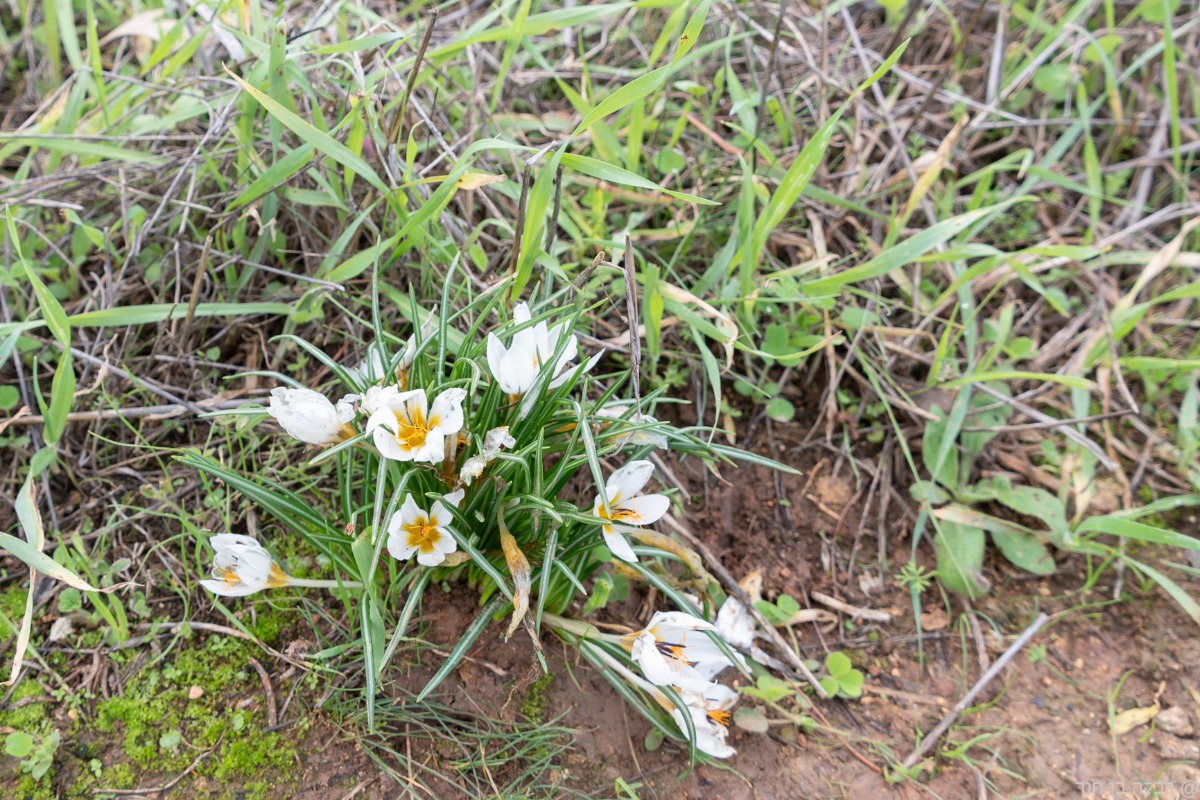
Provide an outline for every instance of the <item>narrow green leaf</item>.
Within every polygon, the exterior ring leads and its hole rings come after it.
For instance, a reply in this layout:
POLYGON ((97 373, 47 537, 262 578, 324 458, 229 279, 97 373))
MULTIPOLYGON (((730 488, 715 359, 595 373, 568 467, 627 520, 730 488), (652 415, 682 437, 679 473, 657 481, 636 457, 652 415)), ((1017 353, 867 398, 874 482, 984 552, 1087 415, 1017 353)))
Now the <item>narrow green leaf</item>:
POLYGON ((228 74, 249 94, 273 116, 305 142, 336 162, 360 175, 385 196, 389 193, 389 189, 369 164, 344 145, 292 112, 270 97, 254 87, 238 76, 227 70, 228 74))
POLYGON ((597 121, 638 101, 643 99, 658 89, 675 65, 668 65, 654 70, 636 78, 610 94, 588 112, 571 135, 571 139, 577 137, 597 121))

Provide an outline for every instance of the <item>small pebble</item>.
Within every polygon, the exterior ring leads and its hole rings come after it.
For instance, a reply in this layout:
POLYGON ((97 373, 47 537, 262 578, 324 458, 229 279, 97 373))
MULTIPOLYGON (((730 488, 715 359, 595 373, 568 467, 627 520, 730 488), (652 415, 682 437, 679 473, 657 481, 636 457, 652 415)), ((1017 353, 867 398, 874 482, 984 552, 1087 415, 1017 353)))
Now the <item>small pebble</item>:
POLYGON ((1032 698, 1033 705, 1040 710, 1044 708, 1046 699, 1043 695, 1037 695, 1032 698))
POLYGON ((1181 738, 1188 738, 1194 736, 1194 728, 1185 709, 1179 706, 1175 706, 1160 712, 1156 718, 1157 727, 1165 732, 1181 738))
POLYGON ((187 693, 190 700, 196 700, 203 696, 204 692, 202 687, 198 685, 192 685, 187 693))
POLYGON ((1162 756, 1168 760, 1195 761, 1200 758, 1200 743, 1193 741, 1187 741, 1168 734, 1160 734, 1155 741, 1162 756))

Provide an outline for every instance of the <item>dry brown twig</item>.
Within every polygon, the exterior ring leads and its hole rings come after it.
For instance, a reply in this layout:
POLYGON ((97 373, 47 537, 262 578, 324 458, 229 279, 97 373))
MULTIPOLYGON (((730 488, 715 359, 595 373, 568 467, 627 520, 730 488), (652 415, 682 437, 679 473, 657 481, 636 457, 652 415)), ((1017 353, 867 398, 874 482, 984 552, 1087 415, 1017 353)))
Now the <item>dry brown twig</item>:
POLYGON ((1049 616, 1042 612, 991 666, 949 712, 921 741, 913 752, 900 765, 905 769, 910 769, 927 753, 958 718, 973 702, 978 695, 1000 672, 1049 620, 1049 616))

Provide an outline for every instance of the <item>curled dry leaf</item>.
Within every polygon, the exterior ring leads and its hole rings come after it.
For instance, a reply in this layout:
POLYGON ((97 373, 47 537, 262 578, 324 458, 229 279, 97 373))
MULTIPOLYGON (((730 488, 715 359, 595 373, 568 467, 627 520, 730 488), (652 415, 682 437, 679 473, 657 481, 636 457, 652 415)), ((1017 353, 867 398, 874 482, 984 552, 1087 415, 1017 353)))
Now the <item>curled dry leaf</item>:
POLYGON ((459 190, 473 190, 505 180, 505 176, 485 173, 467 172, 458 179, 456 187, 459 190))
POLYGON ((1109 721, 1110 732, 1115 736, 1122 735, 1153 720, 1161 710, 1157 702, 1150 707, 1134 708, 1121 712, 1109 721))
POLYGON ((529 596, 531 588, 531 579, 529 562, 519 547, 514 537, 507 530, 502 530, 500 535, 503 552, 511 575, 513 579, 515 591, 513 613, 510 625, 505 634, 506 639, 510 638, 517 628, 529 607, 529 596))

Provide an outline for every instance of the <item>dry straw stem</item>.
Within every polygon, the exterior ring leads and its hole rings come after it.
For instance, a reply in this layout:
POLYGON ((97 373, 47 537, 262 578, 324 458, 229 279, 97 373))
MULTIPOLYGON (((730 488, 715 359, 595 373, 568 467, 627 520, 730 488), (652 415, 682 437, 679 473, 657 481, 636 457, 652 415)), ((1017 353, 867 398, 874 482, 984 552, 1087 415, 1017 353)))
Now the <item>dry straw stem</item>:
POLYGON ((921 741, 916 748, 901 764, 904 769, 911 769, 938 741, 965 710, 971 706, 978 695, 1023 648, 1049 619, 1047 614, 1041 613, 1034 620, 1003 654, 989 668, 951 710, 921 741))

